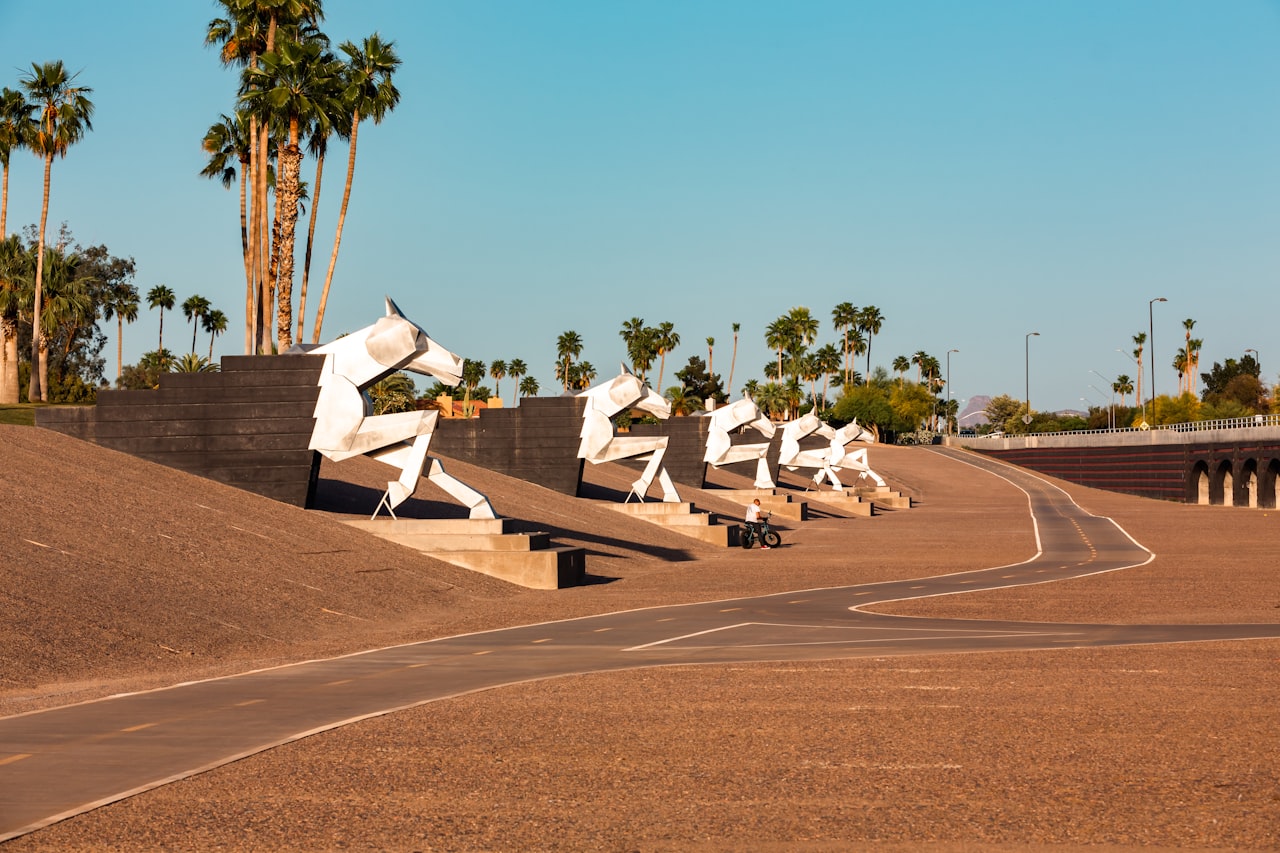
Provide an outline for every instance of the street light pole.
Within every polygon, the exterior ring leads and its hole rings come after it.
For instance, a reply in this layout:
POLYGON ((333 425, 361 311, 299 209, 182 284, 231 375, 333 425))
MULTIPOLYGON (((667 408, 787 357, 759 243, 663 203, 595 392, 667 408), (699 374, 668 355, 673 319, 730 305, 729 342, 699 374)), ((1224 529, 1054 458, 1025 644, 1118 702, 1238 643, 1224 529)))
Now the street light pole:
POLYGON ((1091 371, 1109 385, 1111 389, 1111 400, 1108 419, 1109 429, 1114 429, 1114 406, 1115 380, 1109 380, 1104 376, 1096 371, 1091 369, 1091 371))
POLYGON ((947 407, 945 416, 947 425, 946 434, 950 436, 950 417, 951 401, 952 397, 951 393, 950 370, 950 354, 961 352, 957 349, 949 349, 946 355, 946 367, 947 373, 946 377, 947 383, 947 407))
POLYGON ((1025 335, 1024 347, 1025 399, 1027 411, 1023 418, 1023 422, 1027 427, 1029 433, 1029 427, 1032 421, 1031 410, 1029 400, 1029 338, 1032 336, 1039 336, 1040 332, 1030 332, 1025 335))
POLYGON ((1151 361, 1151 367, 1150 384, 1152 404, 1152 419, 1156 418, 1155 407, 1156 395, 1154 382, 1155 378, 1155 353, 1153 319, 1153 305, 1155 301, 1163 302, 1167 302, 1167 299, 1163 297, 1158 297, 1153 299, 1149 300, 1149 337, 1151 361))

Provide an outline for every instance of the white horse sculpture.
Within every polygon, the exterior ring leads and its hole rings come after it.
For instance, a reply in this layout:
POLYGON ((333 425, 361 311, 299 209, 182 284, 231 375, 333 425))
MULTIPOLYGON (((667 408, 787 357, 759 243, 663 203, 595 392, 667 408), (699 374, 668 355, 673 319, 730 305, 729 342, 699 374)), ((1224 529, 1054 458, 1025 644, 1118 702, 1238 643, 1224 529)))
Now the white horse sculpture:
POLYGON ((747 425, 771 440, 776 431, 776 427, 749 396, 718 408, 709 415, 710 425, 704 461, 716 468, 737 462, 757 460, 755 487, 761 489, 771 489, 775 486, 766 457, 769 449, 769 442, 732 446, 730 432, 747 425))
POLYGON ((825 479, 829 479, 834 490, 841 490, 843 486, 836 473, 845 467, 857 471, 860 479, 870 477, 879 487, 885 487, 885 481, 868 466, 866 448, 847 450, 847 445, 855 440, 874 444, 875 435, 855 421, 837 430, 824 423, 811 412, 784 426, 779 463, 791 471, 803 468, 814 468, 813 485, 818 488, 825 479), (801 439, 814 434, 829 439, 828 447, 818 450, 800 450, 799 443, 801 439))
POLYGON ((668 401, 624 367, 621 374, 612 380, 597 385, 577 395, 588 399, 584 414, 578 457, 594 464, 628 458, 638 458, 649 461, 640 477, 633 484, 626 501, 634 494, 642 503, 656 474, 663 489, 663 502, 679 502, 680 498, 662 462, 668 443, 668 436, 618 436, 611 418, 623 411, 637 409, 665 420, 672 413, 668 401))
POLYGON ((446 473, 438 460, 427 455, 439 414, 436 410, 372 415, 372 404, 365 391, 380 380, 402 369, 434 377, 452 387, 460 381, 463 361, 431 339, 424 330, 403 316, 391 298, 386 298, 386 315, 370 326, 318 347, 302 347, 305 352, 327 356, 319 382, 320 392, 315 411, 316 421, 309 447, 335 462, 363 454, 400 469, 400 477, 391 481, 373 516, 385 506, 394 519, 394 509, 413 495, 425 470, 430 481, 470 509, 470 518, 496 518, 488 498, 446 473))

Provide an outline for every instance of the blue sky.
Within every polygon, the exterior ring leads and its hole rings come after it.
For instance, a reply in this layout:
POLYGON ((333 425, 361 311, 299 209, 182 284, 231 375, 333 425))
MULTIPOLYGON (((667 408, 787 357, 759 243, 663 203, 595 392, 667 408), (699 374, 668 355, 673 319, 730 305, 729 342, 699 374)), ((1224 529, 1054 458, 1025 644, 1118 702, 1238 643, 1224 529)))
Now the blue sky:
MULTIPOLYGON (((323 28, 336 43, 378 32, 397 43, 401 105, 381 126, 362 125, 355 185, 325 327, 325 339, 373 321, 387 292, 443 345, 471 359, 523 358, 546 390, 554 387, 555 338, 571 328, 585 339, 584 357, 607 375, 625 355, 618 329, 630 317, 673 322, 683 342, 668 358, 664 382, 713 336, 717 372, 727 372, 734 321, 742 324, 734 385, 762 374, 764 325, 793 306, 806 305, 823 323, 821 342, 836 342, 830 312, 838 302, 878 306, 886 322, 871 346, 873 366, 922 350, 951 363, 952 396, 1024 394, 1028 331, 1032 407, 1056 410, 1106 402, 1103 375, 1134 374, 1131 337, 1148 328, 1148 301, 1155 296, 1156 389, 1174 391, 1173 356, 1189 317, 1203 342, 1202 367, 1256 348, 1269 383, 1280 373, 1276 279, 1280 246, 1280 4, 1258 0, 1071 0, 932 2, 696 0, 452 0, 329 2, 323 28)), ((242 352, 243 290, 236 194, 200 177, 202 135, 233 103, 236 79, 202 43, 206 24, 220 11, 202 0, 140 0, 125 4, 63 0, 55 23, 40 4, 0 0, 0 83, 14 88, 31 63, 61 59, 94 89, 94 131, 54 166, 50 223, 67 222, 78 240, 137 260, 139 290, 164 282, 182 298, 203 294, 232 319, 216 354, 242 352)), ((39 218, 40 162, 24 153, 11 163, 9 230, 39 218)), ((339 145, 326 170, 313 279, 322 279, 336 219, 345 150, 339 145)), ((147 310, 125 333, 125 362, 154 347, 158 319, 147 310)), ((105 354, 114 378, 114 328, 105 354)))

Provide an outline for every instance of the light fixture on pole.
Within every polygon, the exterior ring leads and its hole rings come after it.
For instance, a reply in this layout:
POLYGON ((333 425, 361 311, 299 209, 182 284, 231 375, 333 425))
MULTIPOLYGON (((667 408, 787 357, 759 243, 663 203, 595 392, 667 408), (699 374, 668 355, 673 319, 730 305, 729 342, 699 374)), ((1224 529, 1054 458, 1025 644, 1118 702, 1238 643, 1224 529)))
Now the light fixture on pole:
POLYGON ((1032 421, 1031 410, 1029 400, 1029 338, 1032 336, 1039 336, 1040 332, 1030 332, 1025 335, 1024 347, 1025 351, 1024 356, 1025 388, 1025 399, 1027 411, 1022 420, 1029 427, 1032 421))
POLYGON ((1090 372, 1097 376, 1109 385, 1111 389, 1111 399, 1109 411, 1108 425, 1110 429, 1114 429, 1114 415, 1115 417, 1114 406, 1115 380, 1109 380, 1104 376, 1091 368, 1090 372))
POLYGON ((1246 353, 1253 353, 1255 357, 1255 361, 1260 369, 1260 355, 1256 349, 1251 348, 1247 348, 1243 351, 1246 353))
POLYGON ((1155 406, 1156 394, 1154 380, 1155 382, 1155 353, 1153 319, 1153 305, 1155 301, 1163 302, 1167 302, 1167 299, 1163 297, 1158 297, 1153 299, 1149 300, 1149 337, 1151 361, 1151 373, 1149 380, 1152 404, 1152 417, 1155 418, 1155 406))
POLYGON ((951 404, 952 395, 951 394, 950 369, 950 354, 961 352, 957 349, 949 349, 946 354, 946 361, 947 403, 947 407, 945 415, 946 419, 946 434, 950 436, 950 426, 951 404))
MULTIPOLYGON (((1105 400, 1107 396, 1106 393, 1090 384, 1089 387, 1101 396, 1105 400)), ((1108 428, 1110 429, 1114 428, 1112 420, 1112 412, 1109 407, 1108 416, 1108 428)))

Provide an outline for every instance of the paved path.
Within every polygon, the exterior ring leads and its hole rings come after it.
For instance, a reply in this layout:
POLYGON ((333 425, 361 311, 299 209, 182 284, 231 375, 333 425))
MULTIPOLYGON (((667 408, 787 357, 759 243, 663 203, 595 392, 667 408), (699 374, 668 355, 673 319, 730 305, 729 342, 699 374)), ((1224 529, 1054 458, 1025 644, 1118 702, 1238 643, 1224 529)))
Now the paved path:
POLYGON ((1108 519, 1091 516, 1074 504, 1065 492, 1025 471, 967 455, 956 457, 1006 478, 1027 493, 1041 553, 1024 563, 939 577, 796 592, 755 598, 654 608, 447 638, 261 671, 0 719, 0 842, 65 818, 269 748, 354 721, 482 689, 563 675, 654 666, 1096 646, 1280 637, 1280 625, 1111 626, 908 618, 865 613, 856 609, 873 603, 1055 581, 1146 564, 1154 556, 1108 519))

